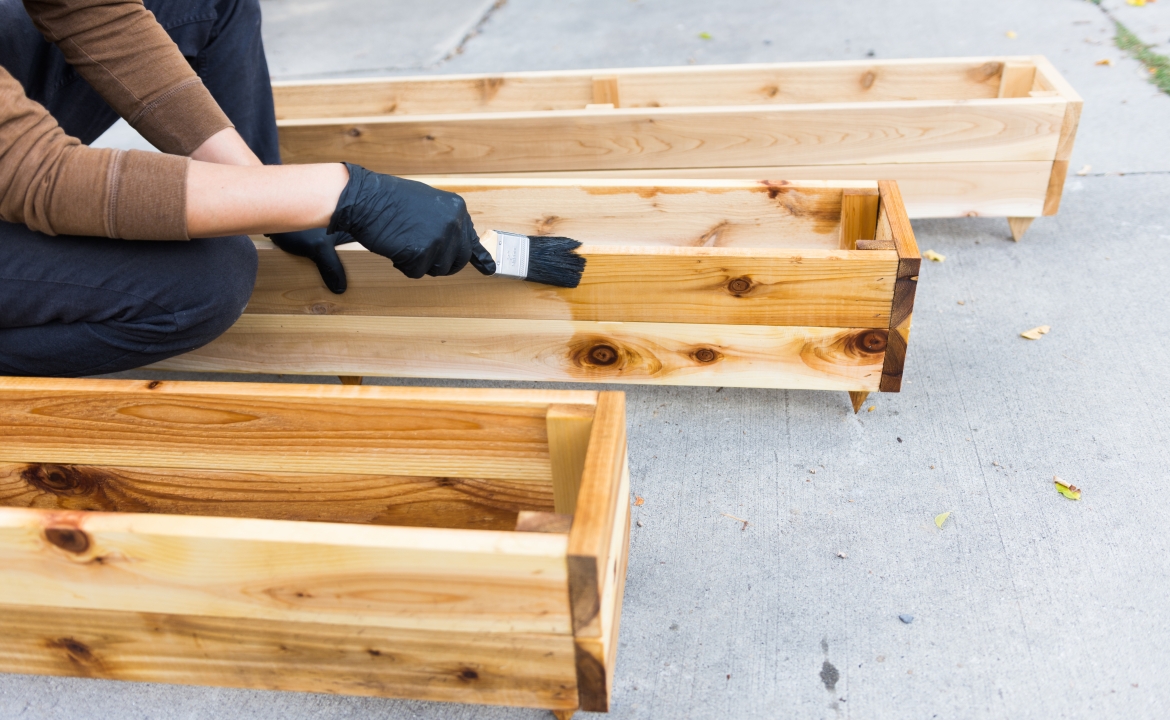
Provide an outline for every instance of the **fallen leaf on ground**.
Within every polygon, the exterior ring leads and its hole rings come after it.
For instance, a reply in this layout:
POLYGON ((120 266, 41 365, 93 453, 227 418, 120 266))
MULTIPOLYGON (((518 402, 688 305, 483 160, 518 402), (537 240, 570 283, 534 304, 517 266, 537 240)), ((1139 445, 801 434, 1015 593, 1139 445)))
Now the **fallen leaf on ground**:
POLYGON ((1005 32, 1005 36, 1010 39, 1016 39, 1018 36, 1016 32, 1010 30, 1005 32))
POLYGON ((727 513, 720 513, 724 516, 734 520, 743 524, 741 531, 745 530, 749 523, 749 521, 743 519, 727 513))
POLYGON ((1081 496, 1081 490, 1075 486, 1063 482, 1058 476, 1054 476, 1054 484, 1057 491, 1066 498, 1073 500, 1079 500, 1081 496))
POLYGON ((644 505, 645 501, 644 497, 638 496, 635 497, 634 505, 636 506, 640 506, 644 505))
POLYGON ((1092 170, 1092 166, 1086 163, 1076 174, 1079 176, 1085 176, 1089 174, 1092 170))
POLYGON ((948 511, 938 515, 933 519, 937 527, 941 529, 951 513, 948 511))
POLYGON ((1095 64, 1099 66, 1113 66, 1113 60, 1108 58, 1098 60, 1095 64))
POLYGON ((697 36, 701 39, 706 40, 710 40, 712 39, 712 35, 708 32, 703 31, 705 32, 702 32, 697 36))
POLYGON ((923 257, 928 259, 932 261, 941 263, 945 260, 945 256, 934 251, 929 249, 922 253, 923 257))
POLYGON ((875 406, 870 405, 866 412, 872 412, 875 410, 875 406))
POLYGON ((1051 326, 1043 325, 1020 333, 1021 337, 1031 340, 1038 340, 1041 336, 1051 331, 1051 326))
POLYGON ((1141 7, 1146 5, 1146 0, 1127 0, 1127 5, 1141 7))

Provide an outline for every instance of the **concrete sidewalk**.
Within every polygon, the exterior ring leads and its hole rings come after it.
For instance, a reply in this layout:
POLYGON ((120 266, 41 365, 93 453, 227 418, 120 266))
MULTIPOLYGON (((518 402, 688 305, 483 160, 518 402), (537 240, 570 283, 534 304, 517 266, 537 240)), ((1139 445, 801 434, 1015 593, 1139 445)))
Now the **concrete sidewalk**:
MULTIPOLYGON (((1004 219, 916 220, 919 245, 947 257, 922 269, 903 393, 871 396, 873 411, 854 416, 843 393, 629 387, 632 490, 646 501, 635 509, 613 718, 1170 718, 1170 451, 1170 315, 1164 295, 1170 258, 1170 99, 1148 82, 1145 70, 1111 45, 1112 23, 1098 6, 1078 0, 935 2, 700 3, 694 0, 510 0, 504 5, 448 2, 449 16, 427 20, 401 36, 393 23, 354 27, 353 47, 383 48, 385 54, 344 60, 352 74, 447 72, 762 61, 1045 53, 1086 99, 1072 167, 1093 165, 1090 175, 1068 179, 1060 216, 1038 220, 1020 244, 1011 243, 1004 219), (1084 488, 1083 501, 1071 503, 1053 491, 1053 474, 1084 488), (1043 323, 1052 333, 1032 343, 1018 333, 1043 323), (941 531, 932 518, 952 512, 941 531)), ((340 697, 0 675, 0 717, 37 719, 322 718, 548 718, 538 711, 340 697)), ((264 0, 266 16, 283 18, 266 38, 274 66, 293 68, 300 48, 329 16, 298 25, 296 10, 333 4, 294 0, 264 0)), ((1155 32, 1170 6, 1117 9, 1135 32, 1155 32)), ((1166 46, 1170 32, 1142 39, 1166 46)), ((408 13, 408 3, 378 3, 408 13)))

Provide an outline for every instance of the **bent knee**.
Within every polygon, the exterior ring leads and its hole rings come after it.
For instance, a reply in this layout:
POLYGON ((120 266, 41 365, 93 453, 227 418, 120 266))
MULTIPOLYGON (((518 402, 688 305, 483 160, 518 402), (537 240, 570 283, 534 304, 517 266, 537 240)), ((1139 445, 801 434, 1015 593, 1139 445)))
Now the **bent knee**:
POLYGON ((184 297, 186 301, 171 308, 175 323, 170 341, 189 345, 190 349, 206 344, 226 331, 242 314, 250 298, 256 279, 258 260, 254 245, 248 237, 239 236, 190 242, 203 245, 202 251, 197 254, 198 260, 188 270, 187 278, 189 288, 184 297))

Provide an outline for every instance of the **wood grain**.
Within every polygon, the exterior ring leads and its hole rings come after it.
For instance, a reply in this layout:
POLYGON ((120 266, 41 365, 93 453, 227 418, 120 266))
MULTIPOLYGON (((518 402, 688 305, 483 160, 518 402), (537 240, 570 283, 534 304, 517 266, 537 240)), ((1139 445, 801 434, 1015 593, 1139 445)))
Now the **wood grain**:
POLYGON ((577 706, 574 644, 570 635, 490 633, 399 629, 365 625, 345 625, 102 610, 81 610, 8 604, 0 614, 0 671, 6 672, 201 685, 569 709, 577 706))
POLYGON ((763 250, 708 248, 651 248, 584 247, 587 267, 579 287, 573 290, 482 276, 471 267, 451 277, 410 280, 383 258, 361 248, 340 253, 347 270, 349 289, 340 297, 326 290, 312 262, 263 245, 259 249, 260 272, 246 313, 263 315, 461 317, 629 322, 662 322, 841 327, 887 327, 897 261, 893 253, 871 254, 834 250, 763 250))
MULTIPOLYGON (((193 352, 153 365, 153 369, 190 371, 461 378, 851 390, 877 390, 887 330, 667 323, 623 323, 520 320, 322 316, 245 315, 219 339, 193 352)), ((551 478, 545 430, 529 436, 527 421, 515 420, 515 441, 474 443, 474 424, 460 434, 461 444, 434 441, 409 457, 450 448, 451 454, 408 463, 395 449, 395 435, 386 432, 387 444, 363 449, 369 456, 393 460, 396 474, 412 474, 411 469, 425 464, 426 474, 537 479, 551 478), (474 474, 469 467, 472 450, 476 458, 474 474)), ((350 455, 336 458, 356 473, 369 466, 350 455)), ((91 449, 73 454, 91 456, 91 449)))
MULTIPOLYGON (((222 394, 203 392, 208 384, 172 384, 173 391, 161 393, 146 383, 73 385, 52 392, 52 384, 0 380, 0 462, 39 463, 156 468, 186 468, 235 471, 488 478, 551 481, 544 413, 548 405, 480 405, 454 400, 419 403, 400 393, 365 393, 378 388, 330 386, 336 392, 286 391, 284 385, 239 386, 222 394)), ((250 352, 270 355, 264 347, 251 346, 250 352)), ((270 356, 270 360, 282 365, 286 359, 270 356)))
POLYGON ((44 463, 8 463, 0 463, 0 506, 51 509, 261 518, 267 519, 496 530, 512 529, 521 511, 550 511, 554 508, 552 485, 544 481, 310 473, 242 472, 172 468, 108 467, 44 463))
POLYGON ((177 614, 474 632, 571 633, 566 596, 566 537, 548 534, 311 523, 249 519, 0 508, 0 604, 148 612, 164 609, 177 614))
POLYGON ((285 163, 352 162, 390 174, 513 172, 529 171, 911 162, 989 162, 1053 160, 1065 112, 1065 101, 1057 96, 1011 100, 985 99, 923 103, 918 101, 697 108, 625 108, 599 113, 586 110, 347 118, 327 120, 285 120, 280 123, 280 148, 285 163))
POLYGON ((273 89, 278 119, 539 110, 568 110, 599 102, 592 83, 595 77, 614 77, 621 85, 621 105, 628 107, 692 107, 718 105, 757 105, 905 100, 943 100, 995 98, 1004 62, 1028 62, 1031 57, 982 57, 974 58, 752 64, 503 73, 486 75, 411 76, 387 78, 273 82, 273 89))
MULTIPOLYGON (((1036 216, 1042 213, 1052 169, 1052 160, 1016 162, 950 162, 807 165, 603 170, 525 173, 486 173, 474 177, 518 178, 533 177, 599 179, 661 178, 666 179, 706 178, 717 179, 856 180, 883 178, 898 181, 907 202, 907 212, 911 218, 983 216, 1036 216)), ((418 179, 439 183, 442 175, 417 175, 418 179)))
POLYGON ((836 249, 840 221, 842 188, 877 189, 874 182, 780 181, 719 179, 691 180, 512 178, 502 179, 451 177, 427 180, 439 188, 462 195, 480 236, 496 228, 531 235, 567 235, 589 246, 640 246, 697 248, 813 248, 836 249))

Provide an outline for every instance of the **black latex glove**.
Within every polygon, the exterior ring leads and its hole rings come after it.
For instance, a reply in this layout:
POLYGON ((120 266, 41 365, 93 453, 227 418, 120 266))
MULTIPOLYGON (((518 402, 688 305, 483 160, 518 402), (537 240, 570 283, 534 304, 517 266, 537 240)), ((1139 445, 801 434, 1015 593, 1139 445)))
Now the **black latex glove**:
POLYGON ((347 233, 371 251, 390 259, 396 268, 410 278, 451 275, 463 269, 469 261, 483 274, 492 275, 496 268, 493 258, 480 243, 462 198, 456 194, 435 189, 422 183, 372 172, 354 164, 346 163, 350 177, 341 195, 328 229, 329 233, 347 233))
POLYGON ((308 258, 316 264, 326 287, 335 294, 343 294, 348 286, 345 270, 334 247, 353 241, 352 237, 345 233, 327 234, 325 229, 312 229, 306 231, 272 234, 268 236, 278 248, 291 254, 308 258))

